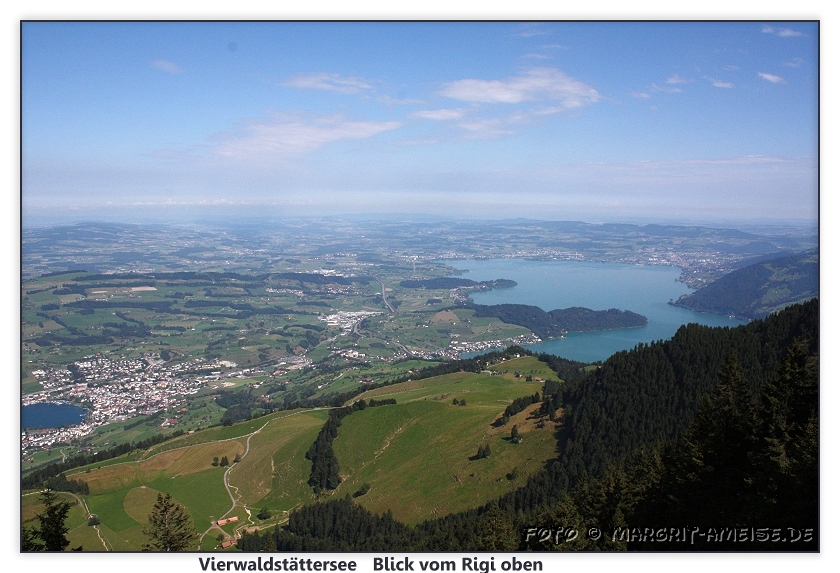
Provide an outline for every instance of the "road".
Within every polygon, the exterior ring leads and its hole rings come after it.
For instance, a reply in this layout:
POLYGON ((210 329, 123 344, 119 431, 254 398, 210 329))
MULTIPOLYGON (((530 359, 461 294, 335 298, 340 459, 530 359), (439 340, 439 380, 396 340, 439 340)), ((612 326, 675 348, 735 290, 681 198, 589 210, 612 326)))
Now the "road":
MULTIPOLYGON (((218 519, 223 519, 235 510, 238 503, 237 499, 238 495, 238 490, 235 497, 230 488, 239 489, 235 486, 229 485, 229 474, 237 464, 233 464, 224 472, 223 481, 226 490, 232 502, 231 508, 218 519)), ((299 414, 303 412, 325 409, 321 407, 311 408, 312 409, 303 410, 284 416, 280 416, 270 419, 258 429, 247 435, 246 446, 245 452, 240 457, 240 463, 250 451, 250 442, 251 438, 260 432, 270 423, 276 420, 299 414)), ((215 522, 202 533, 198 541, 198 550, 201 550, 201 543, 204 537, 213 530, 218 530, 227 535, 215 522)), ((241 504, 248 516, 248 521, 237 527, 237 532, 250 525, 254 525, 250 510, 246 504, 241 504)), ((237 533, 234 533, 234 537, 237 537, 237 533)))
POLYGON ((377 281, 380 282, 382 289, 381 293, 382 295, 383 301, 389 310, 392 314, 396 313, 396 311, 394 307, 387 301, 386 294, 386 288, 383 281, 379 280, 377 281))
MULTIPOLYGON (((376 279, 380 282, 382 289, 381 295, 385 304, 391 313, 394 314, 396 313, 396 309, 390 304, 386 297, 386 288, 382 280, 376 279)), ((390 340, 390 342, 394 344, 409 356, 414 356, 414 353, 408 349, 401 343, 395 340, 390 340)))

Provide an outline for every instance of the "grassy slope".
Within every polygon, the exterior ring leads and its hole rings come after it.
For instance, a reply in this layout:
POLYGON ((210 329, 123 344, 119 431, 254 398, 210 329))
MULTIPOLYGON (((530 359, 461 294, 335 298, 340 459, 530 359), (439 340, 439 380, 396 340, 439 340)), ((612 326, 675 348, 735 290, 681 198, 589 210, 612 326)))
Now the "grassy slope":
POLYGON ((524 422, 537 405, 518 415, 506 427, 496 428, 491 425, 513 399, 533 393, 541 388, 541 383, 527 383, 510 375, 492 376, 485 374, 460 373, 426 380, 409 382, 368 392, 361 397, 394 397, 399 404, 366 409, 345 419, 333 447, 339 460, 343 481, 334 495, 352 494, 367 482, 371 490, 357 500, 367 508, 380 513, 390 509, 398 520, 410 523, 480 505, 521 484, 525 477, 555 455, 555 442, 551 426, 538 430, 532 421, 524 422), (518 446, 508 440, 513 424, 520 424, 524 439, 518 446), (490 444, 492 453, 489 459, 472 460, 481 444, 490 444), (520 476, 512 481, 505 476, 516 467, 520 476), (466 400, 467 406, 452 406, 453 399, 466 400))
POLYGON ((556 373, 545 363, 532 356, 525 356, 508 360, 492 366, 488 369, 497 372, 514 374, 519 371, 525 377, 530 376, 547 380, 559 381, 560 380, 556 373))
MULTIPOLYGON (((538 404, 517 415, 506 427, 496 428, 491 425, 513 399, 539 391, 542 383, 513 378, 514 371, 546 378, 557 378, 537 360, 525 357, 495 367, 504 375, 461 373, 405 383, 368 392, 361 397, 395 397, 399 404, 366 409, 345 419, 334 445, 345 481, 333 495, 351 494, 366 482, 373 488, 358 501, 377 513, 392 509, 395 517, 409 523, 479 505, 523 483, 524 478, 554 456, 555 442, 551 428, 537 429, 528 417, 538 404), (489 459, 471 460, 480 444, 490 444, 493 453, 489 459), (508 438, 513 424, 518 424, 524 437, 522 444, 511 444, 508 438), (516 467, 520 476, 511 481, 505 476, 516 467), (453 397, 467 402, 467 406, 452 406, 453 397)), ((311 464, 304 456, 327 417, 327 410, 301 410, 277 413, 229 427, 216 427, 161 444, 127 462, 125 457, 67 472, 88 483, 92 494, 84 498, 88 508, 101 519, 100 532, 109 548, 117 550, 138 550, 146 539, 141 531, 158 493, 170 492, 177 502, 187 506, 200 533, 229 511, 232 504, 222 482, 226 468, 211 466, 212 457, 243 455, 250 434, 249 453, 229 471, 229 482, 240 502, 248 505, 254 515, 265 506, 274 516, 268 523, 282 521, 289 510, 317 500, 307 482, 311 464)), ((94 529, 85 525, 87 516, 81 506, 74 507, 71 542, 91 550, 104 548, 94 529)), ((240 515, 240 524, 224 529, 229 534, 248 521, 247 513, 240 506, 228 515, 240 515)), ((24 515, 34 516, 37 506, 34 496, 24 496, 24 515)), ((212 549, 218 532, 210 532, 201 547, 212 549)))
MULTIPOLYGON (((146 538, 142 531, 158 493, 170 492, 175 500, 188 509, 199 532, 205 531, 212 521, 226 514, 232 505, 223 483, 225 468, 211 466, 212 458, 226 456, 231 460, 245 452, 247 436, 259 430, 251 439, 250 450, 240 463, 230 469, 229 484, 243 503, 268 507, 276 517, 282 519, 285 511, 316 500, 307 484, 310 462, 303 457, 327 417, 327 410, 295 410, 248 421, 229 427, 218 427, 157 445, 130 462, 124 457, 72 470, 70 476, 87 481, 92 494, 84 497, 89 509, 101 519, 100 532, 110 550, 139 550, 146 538)), ((70 537, 74 547, 81 544, 88 550, 104 550, 94 528, 86 526, 87 515, 81 506, 73 506, 70 537)), ((33 518, 39 507, 36 495, 23 496, 26 517, 33 518)), ((247 514, 240 506, 228 515, 240 515, 240 524, 247 522, 247 514)), ((205 538, 207 549, 213 549, 217 532, 205 538)), ((230 535, 238 525, 231 524, 223 529, 230 535)))
POLYGON ((278 418, 251 439, 250 450, 247 456, 230 471, 229 483, 236 487, 244 502, 255 509, 265 507, 273 513, 287 511, 301 504, 311 502, 315 499, 311 489, 306 483, 312 464, 303 456, 314 441, 328 415, 326 410, 301 412, 278 418))

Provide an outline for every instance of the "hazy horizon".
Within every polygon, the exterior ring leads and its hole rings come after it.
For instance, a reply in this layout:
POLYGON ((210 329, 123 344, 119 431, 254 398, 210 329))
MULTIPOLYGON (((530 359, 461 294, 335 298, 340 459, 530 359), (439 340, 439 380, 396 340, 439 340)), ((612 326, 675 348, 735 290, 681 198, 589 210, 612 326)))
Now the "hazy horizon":
POLYGON ((572 218, 563 219, 534 216, 530 217, 477 217, 400 212, 388 213, 320 214, 315 213, 286 215, 276 214, 239 214, 234 216, 222 210, 201 212, 193 210, 189 216, 168 217, 142 216, 127 216, 123 213, 94 217, 88 212, 80 212, 77 217, 67 215, 37 216, 22 219, 22 230, 64 226, 105 224, 128 225, 208 225, 221 223, 230 226, 298 220, 334 219, 338 220, 428 222, 432 223, 445 222, 505 223, 514 221, 547 223, 574 222, 596 225, 625 224, 641 226, 650 225, 677 226, 689 226, 724 229, 733 229, 761 234, 761 231, 790 229, 807 234, 819 232, 819 220, 757 219, 706 221, 689 219, 621 218, 607 220, 572 218))

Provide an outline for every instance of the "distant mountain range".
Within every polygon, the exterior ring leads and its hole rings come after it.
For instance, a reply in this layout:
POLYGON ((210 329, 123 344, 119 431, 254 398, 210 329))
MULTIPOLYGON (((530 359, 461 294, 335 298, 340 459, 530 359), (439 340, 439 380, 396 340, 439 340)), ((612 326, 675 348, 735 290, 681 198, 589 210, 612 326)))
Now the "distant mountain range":
POLYGON ((762 318, 791 304, 805 301, 818 296, 819 286, 819 250, 810 250, 802 253, 759 262, 734 271, 688 295, 684 295, 671 304, 701 312, 710 312, 734 316, 745 319, 753 319, 762 318))

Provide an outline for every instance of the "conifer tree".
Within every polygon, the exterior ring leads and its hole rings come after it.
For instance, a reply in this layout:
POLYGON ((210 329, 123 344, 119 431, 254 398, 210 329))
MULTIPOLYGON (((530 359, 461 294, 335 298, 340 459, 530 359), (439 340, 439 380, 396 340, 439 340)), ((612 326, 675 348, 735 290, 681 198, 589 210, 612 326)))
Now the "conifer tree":
POLYGON ((38 551, 44 551, 44 545, 38 539, 38 533, 37 529, 22 524, 21 537, 21 551, 25 552, 38 551))
POLYGON ((159 493, 155 504, 149 516, 149 525, 143 529, 143 533, 151 539, 143 545, 143 551, 185 551, 191 547, 197 535, 191 516, 187 513, 184 507, 174 502, 170 493, 164 495, 159 493))
POLYGON ((54 551, 64 551, 70 543, 65 534, 70 530, 65 524, 71 505, 68 500, 58 501, 58 495, 53 491, 48 489, 41 493, 40 497, 45 506, 44 511, 37 516, 39 523, 39 528, 33 532, 39 537, 42 543, 36 546, 43 548, 35 550, 54 551))
POLYGON ((513 551, 519 547, 520 535, 515 526, 513 517, 510 513, 504 512, 495 501, 480 521, 477 541, 478 549, 486 551, 513 551))

